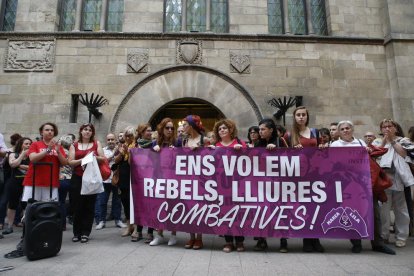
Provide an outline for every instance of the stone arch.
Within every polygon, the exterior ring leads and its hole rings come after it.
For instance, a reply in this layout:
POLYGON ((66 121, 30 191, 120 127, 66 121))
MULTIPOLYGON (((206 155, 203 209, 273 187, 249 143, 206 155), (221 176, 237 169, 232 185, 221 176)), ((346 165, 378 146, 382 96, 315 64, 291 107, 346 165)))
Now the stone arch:
POLYGON ((256 124, 262 117, 260 110, 248 91, 240 84, 225 74, 216 70, 207 67, 196 65, 181 65, 163 69, 150 75, 142 80, 130 90, 120 103, 111 121, 110 130, 112 132, 122 129, 127 126, 147 122, 158 109, 168 103, 183 98, 197 98, 202 99, 221 111, 228 118, 233 119, 236 123, 242 134, 247 134, 247 128, 256 124))

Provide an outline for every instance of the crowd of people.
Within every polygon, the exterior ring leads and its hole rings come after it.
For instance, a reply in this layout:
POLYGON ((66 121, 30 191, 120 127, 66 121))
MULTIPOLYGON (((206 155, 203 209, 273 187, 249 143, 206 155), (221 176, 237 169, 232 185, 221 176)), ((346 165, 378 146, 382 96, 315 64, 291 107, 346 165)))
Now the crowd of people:
MULTIPOLYGON (((364 147, 370 155, 392 181, 392 186, 385 190, 386 202, 383 195, 373 193, 374 215, 374 239, 371 243, 374 251, 395 255, 395 251, 385 244, 390 242, 390 209, 394 211, 395 247, 404 247, 413 227, 413 210, 411 192, 411 187, 414 183, 413 171, 414 149, 414 127, 410 128, 406 138, 399 123, 389 119, 382 120, 379 125, 380 134, 375 136, 375 131, 366 132, 362 140, 354 136, 354 124, 348 120, 333 123, 327 128, 316 129, 309 126, 310 117, 309 110, 302 105, 293 111, 293 127, 288 131, 267 117, 248 129, 247 139, 238 136, 238 131, 235 122, 229 119, 223 119, 216 122, 212 131, 206 132, 200 117, 196 115, 187 115, 176 129, 172 118, 163 118, 154 132, 150 124, 141 124, 136 127, 130 126, 117 135, 108 132, 105 147, 96 139, 94 126, 90 123, 80 126, 78 135, 69 134, 58 137, 58 127, 53 123, 43 123, 39 129, 40 138, 35 142, 30 138, 15 134, 10 136, 10 149, 4 143, 4 138, 0 133, 0 228, 3 232, 0 236, 13 234, 13 227, 21 227, 20 220, 28 200, 32 195, 32 184, 36 186, 35 200, 50 200, 49 185, 53 186, 52 199, 60 202, 63 217, 61 230, 66 231, 66 223, 73 224, 73 242, 87 243, 95 221, 97 230, 105 229, 108 215, 108 202, 112 193, 110 213, 114 220, 116 227, 123 228, 121 235, 130 238, 132 242, 143 241, 153 247, 165 243, 171 246, 177 244, 176 232, 172 232, 168 241, 164 238, 164 229, 154 229, 148 226, 145 237, 143 231, 145 226, 130 223, 130 149, 135 148, 149 149, 158 152, 167 147, 185 147, 193 149, 205 147, 230 147, 238 150, 244 148, 262 147, 271 151, 280 148, 293 148, 300 149, 310 147, 326 148, 331 147, 364 147), (81 165, 82 159, 92 151, 98 163, 108 160, 112 173, 111 177, 103 182, 104 192, 92 195, 81 195, 83 169, 81 165), (38 161, 52 163, 52 168, 34 166, 38 161), (121 221, 123 208, 125 221, 121 221)), ((242 252, 246 250, 244 245, 245 237, 224 235, 223 251, 227 253, 234 251, 242 252)), ((203 233, 189 233, 189 239, 184 243, 184 248, 198 250, 203 248, 203 233)), ((320 239, 304 238, 303 243, 303 252, 325 252, 320 239)), ((265 251, 268 246, 266 237, 256 237, 255 251, 265 251)), ((361 240, 351 240, 352 252, 359 253, 362 249, 361 240)), ((288 238, 281 238, 279 250, 283 253, 288 252, 288 238)))

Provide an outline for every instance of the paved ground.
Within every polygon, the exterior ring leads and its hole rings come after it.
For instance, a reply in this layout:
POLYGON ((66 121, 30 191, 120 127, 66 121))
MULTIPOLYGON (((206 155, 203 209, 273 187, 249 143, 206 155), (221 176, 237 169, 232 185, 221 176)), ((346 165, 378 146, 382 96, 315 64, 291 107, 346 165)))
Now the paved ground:
POLYGON ((407 247, 400 249, 396 249, 398 255, 394 256, 371 252, 368 241, 364 241, 364 251, 359 254, 350 253, 350 243, 345 240, 322 240, 328 253, 301 253, 301 240, 295 239, 289 240, 289 253, 283 254, 278 252, 279 241, 275 239, 269 239, 270 249, 266 252, 253 252, 254 240, 247 238, 247 251, 242 253, 233 252, 227 254, 222 252, 223 238, 209 235, 205 235, 205 248, 199 251, 183 249, 183 246, 188 236, 182 232, 178 234, 179 241, 177 245, 170 247, 166 245, 151 247, 142 242, 134 243, 128 238, 120 237, 120 229, 113 227, 113 222, 108 222, 109 227, 99 231, 93 230, 89 244, 71 243, 71 227, 64 232, 62 249, 56 257, 35 261, 29 261, 24 257, 11 260, 1 257, 6 253, 14 249, 20 237, 20 229, 0 240, 0 268, 7 266, 14 266, 13 270, 0 273, 2 275, 150 275, 261 275, 398 275, 414 275, 414 238, 410 238, 407 247))

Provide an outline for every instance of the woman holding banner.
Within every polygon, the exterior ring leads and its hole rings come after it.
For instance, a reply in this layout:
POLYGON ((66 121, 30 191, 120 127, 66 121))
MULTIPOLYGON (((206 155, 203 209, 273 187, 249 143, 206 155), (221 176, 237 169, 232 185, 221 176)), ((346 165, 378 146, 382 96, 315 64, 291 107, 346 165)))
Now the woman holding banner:
MULTIPOLYGON (((163 148, 168 148, 181 147, 181 143, 176 143, 175 138, 174 130, 174 126, 173 122, 171 118, 164 118, 157 126, 157 132, 158 138, 152 142, 152 146, 154 151, 159 152, 163 148)), ((157 229, 157 234, 154 238, 149 244, 151 246, 156 246, 161 244, 165 242, 163 234, 163 229, 157 229)), ((172 234, 167 244, 170 246, 177 244, 176 231, 172 231, 172 234)))
MULTIPOLYGON (((205 147, 205 140, 204 142, 205 134, 205 130, 202 124, 200 116, 194 115, 187 115, 183 120, 183 125, 182 125, 185 137, 182 142, 182 147, 188 147, 194 150, 200 147, 205 147)), ((203 247, 202 237, 202 233, 190 233, 190 240, 186 243, 185 248, 188 249, 193 249, 197 250, 203 247)))
POLYGON ((95 211, 95 203, 97 195, 96 194, 88 195, 81 195, 82 179, 84 171, 81 165, 83 158, 91 152, 93 152, 98 162, 102 162, 105 158, 105 156, 100 142, 95 140, 95 129, 93 125, 89 123, 86 123, 81 126, 79 130, 79 137, 78 141, 71 145, 69 152, 69 164, 74 168, 71 180, 71 185, 70 190, 72 201, 74 214, 73 223, 73 236, 72 241, 85 243, 89 241, 89 235, 90 235, 93 223, 95 211))
MULTIPOLYGON (((309 113, 306 107, 302 106, 296 108, 293 112, 294 121, 293 124, 293 128, 291 134, 291 144, 294 148, 301 149, 305 147, 318 147, 322 148, 325 146, 319 143, 319 133, 317 129, 308 127, 309 121, 309 113)), ((319 252, 324 252, 324 249, 319 240, 314 238, 304 238, 303 241, 303 252, 310 252, 314 251, 319 252)))
MULTIPOLYGON (((269 150, 273 150, 277 148, 287 148, 288 144, 284 138, 278 133, 278 128, 275 124, 273 120, 269 118, 264 118, 259 123, 259 132, 260 138, 257 143, 257 147, 264 147, 269 150)), ((268 248, 266 238, 260 237, 257 239, 257 243, 255 247, 255 251, 262 251, 268 248)), ((287 244, 287 239, 283 237, 280 241, 280 247, 279 251, 282 253, 288 253, 287 244)))
MULTIPOLYGON (((331 147, 357 147, 361 146, 366 148, 371 158, 375 158, 381 156, 387 151, 382 148, 379 148, 372 145, 367 146, 363 140, 354 138, 353 134, 354 132, 354 124, 350 121, 340 121, 337 126, 337 130, 339 133, 339 139, 335 141, 331 144, 331 147)), ((396 253, 394 251, 386 246, 385 245, 381 237, 381 225, 380 208, 378 202, 378 195, 373 192, 374 222, 374 240, 371 241, 373 251, 376 251, 388 254, 394 255, 396 253)), ((360 253, 362 250, 362 244, 360 239, 351 239, 352 246, 352 253, 360 253)), ((350 193, 359 195, 363 195, 367 192, 361 191, 357 191, 353 190, 347 192, 350 193)), ((347 193, 346 188, 343 193, 347 193)), ((362 198, 357 200, 363 200, 362 198)))
MULTIPOLYGON (((232 120, 226 119, 222 119, 215 124, 213 130, 216 138, 216 142, 215 147, 230 147, 236 149, 236 150, 247 147, 244 141, 239 140, 237 137, 237 129, 235 124, 232 120)), ((244 236, 238 236, 224 235, 226 243, 223 248, 223 252, 229 253, 235 249, 239 252, 245 251, 244 242, 244 236), (234 240, 236 244, 234 245, 234 240)))
MULTIPOLYGON (((150 124, 146 123, 147 124, 142 124, 138 125, 136 132, 137 135, 136 139, 136 143, 137 147, 142 148, 151 148, 152 146, 152 142, 153 142, 151 138, 152 134, 152 129, 150 124)), ((136 242, 142 238, 142 231, 143 227, 138 225, 136 225, 136 229, 131 235, 131 240, 132 242, 136 242)), ((144 243, 150 243, 153 239, 154 238, 153 234, 154 228, 148 227, 148 230, 146 238, 145 237, 144 243)))

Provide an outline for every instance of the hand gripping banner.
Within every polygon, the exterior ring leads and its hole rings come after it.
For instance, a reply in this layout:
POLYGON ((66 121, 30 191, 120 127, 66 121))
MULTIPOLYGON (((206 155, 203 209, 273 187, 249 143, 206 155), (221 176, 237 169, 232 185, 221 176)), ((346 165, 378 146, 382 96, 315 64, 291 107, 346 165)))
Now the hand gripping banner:
POLYGON ((205 233, 223 235, 267 237, 279 237, 369 239, 373 239, 373 203, 368 154, 363 147, 321 149, 312 148, 296 149, 279 149, 272 151, 261 148, 236 150, 228 148, 204 149, 193 150, 182 148, 164 148, 158 153, 148 149, 131 149, 131 183, 134 208, 134 218, 136 224, 162 229, 194 233, 205 233))

